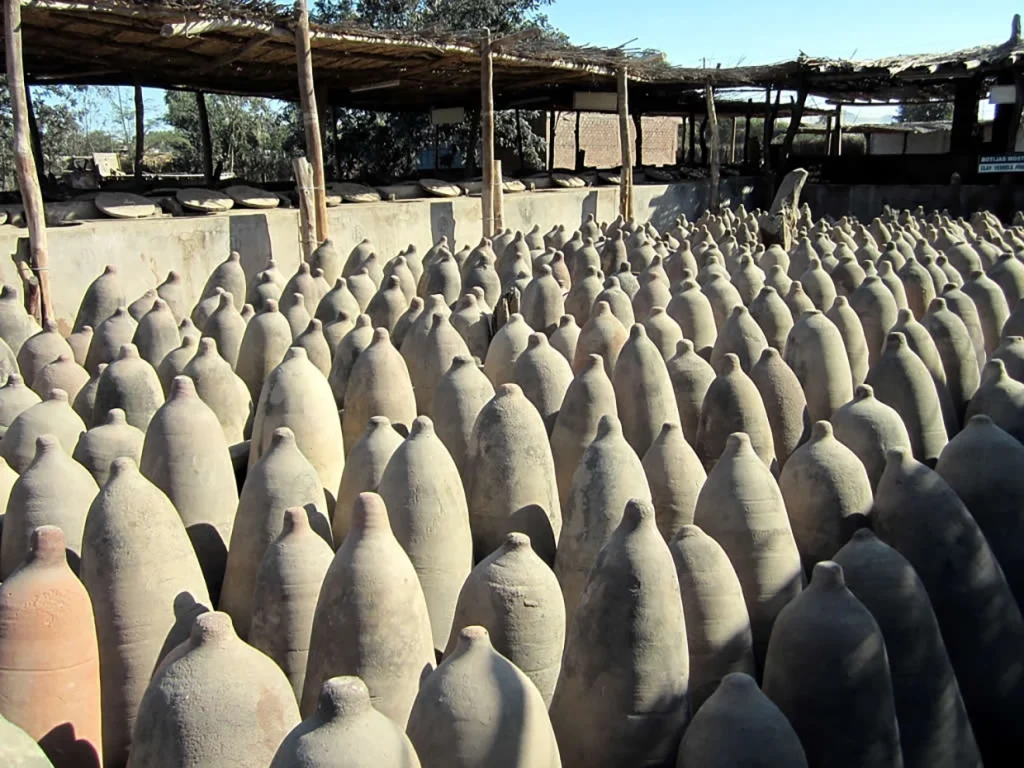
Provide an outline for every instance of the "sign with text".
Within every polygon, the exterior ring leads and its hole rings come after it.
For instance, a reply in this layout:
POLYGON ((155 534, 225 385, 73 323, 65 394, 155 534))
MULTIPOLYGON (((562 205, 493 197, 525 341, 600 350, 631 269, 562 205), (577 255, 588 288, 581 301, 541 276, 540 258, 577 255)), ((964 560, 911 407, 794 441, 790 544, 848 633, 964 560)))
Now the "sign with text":
POLYGON ((979 159, 978 173, 1019 173, 1024 172, 1024 153, 1015 153, 1013 154, 981 156, 979 159))

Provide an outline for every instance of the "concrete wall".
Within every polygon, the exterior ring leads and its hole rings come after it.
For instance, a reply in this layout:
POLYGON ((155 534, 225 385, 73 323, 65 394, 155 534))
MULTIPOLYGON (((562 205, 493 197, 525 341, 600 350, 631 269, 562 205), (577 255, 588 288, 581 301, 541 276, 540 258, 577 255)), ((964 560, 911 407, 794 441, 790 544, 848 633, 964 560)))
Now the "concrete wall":
MULTIPOLYGON (((193 300, 199 297, 209 272, 233 250, 240 252, 244 268, 250 276, 262 269, 271 255, 287 275, 296 269, 299 258, 297 210, 237 211, 218 215, 131 221, 89 220, 49 229, 50 266, 54 308, 63 330, 69 330, 85 287, 109 264, 117 264, 131 301, 163 280, 170 268, 180 272, 193 300)), ((329 210, 331 237, 345 254, 364 237, 370 238, 380 255, 388 259, 413 242, 422 252, 443 235, 458 246, 479 241, 481 234, 480 198, 462 197, 340 206, 329 210)), ((616 186, 573 190, 556 189, 505 195, 506 227, 527 230, 536 224, 545 232, 558 223, 575 229, 589 212, 600 221, 610 221, 617 215, 619 195, 616 186)), ((670 227, 681 212, 694 219, 707 206, 708 190, 705 181, 665 185, 641 185, 634 189, 636 218, 641 221, 652 221, 658 228, 670 227)), ((764 205, 758 180, 731 178, 722 182, 722 203, 764 205)), ((5 255, 15 254, 18 238, 28 236, 25 229, 6 224, 0 227, 0 248, 5 255)), ((12 259, 0 257, 0 281, 21 285, 12 259)))

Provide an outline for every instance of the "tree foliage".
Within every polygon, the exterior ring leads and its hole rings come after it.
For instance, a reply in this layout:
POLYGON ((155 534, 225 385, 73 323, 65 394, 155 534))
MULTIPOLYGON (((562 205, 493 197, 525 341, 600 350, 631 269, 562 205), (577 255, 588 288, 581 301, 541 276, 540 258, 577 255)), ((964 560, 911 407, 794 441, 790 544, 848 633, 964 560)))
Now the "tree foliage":
POLYGON ((902 123, 919 122, 937 122, 953 120, 953 107, 952 103, 934 102, 921 104, 905 104, 900 106, 895 117, 896 122, 902 123))

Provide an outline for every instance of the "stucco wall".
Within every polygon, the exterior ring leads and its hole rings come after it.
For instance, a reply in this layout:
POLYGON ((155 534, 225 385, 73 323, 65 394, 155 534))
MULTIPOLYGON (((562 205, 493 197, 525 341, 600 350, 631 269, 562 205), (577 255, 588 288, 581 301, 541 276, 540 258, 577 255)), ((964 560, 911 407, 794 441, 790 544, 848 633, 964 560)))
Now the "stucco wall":
MULTIPOLYGON (((274 210, 265 212, 239 211, 206 217, 162 218, 136 221, 92 220, 49 229, 50 270, 55 312, 65 332, 71 325, 84 289, 107 264, 117 264, 131 301, 163 280, 170 268, 180 272, 193 300, 199 296, 209 272, 232 250, 238 250, 247 275, 261 270, 271 255, 287 275, 296 269, 299 257, 297 210, 274 210)), ((449 200, 438 199, 347 205, 329 209, 330 234, 341 250, 346 253, 364 237, 369 237, 383 257, 388 259, 413 242, 422 252, 443 235, 459 246, 477 242, 481 236, 480 199, 463 197, 449 200)), ((536 224, 545 232, 557 223, 576 228, 586 214, 593 213, 599 221, 610 221, 618 214, 618 188, 603 187, 577 190, 548 190, 505 195, 506 226, 526 230, 536 224)), ((669 226, 681 212, 695 218, 706 206, 707 186, 703 181, 668 185, 642 185, 634 189, 636 217, 662 228, 669 226)), ((21 285, 10 255, 15 252, 18 238, 28 236, 24 228, 0 225, 0 278, 6 283, 21 285)), ((723 200, 751 205, 764 203, 753 198, 758 188, 753 180, 729 179, 723 183, 723 200)))

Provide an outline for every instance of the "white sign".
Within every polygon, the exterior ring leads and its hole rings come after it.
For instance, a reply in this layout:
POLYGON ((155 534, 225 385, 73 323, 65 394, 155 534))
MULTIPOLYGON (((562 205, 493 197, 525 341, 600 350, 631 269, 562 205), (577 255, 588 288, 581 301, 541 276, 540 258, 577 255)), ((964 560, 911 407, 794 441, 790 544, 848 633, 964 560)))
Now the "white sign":
POLYGON ((991 86, 988 100, 990 104, 1014 104, 1016 101, 1016 86, 1012 84, 1008 85, 995 85, 991 86))
POLYGON ((981 156, 979 160, 978 173, 1015 173, 1024 172, 1024 154, 1008 154, 1004 155, 981 156))
POLYGON ((435 125, 458 124, 465 118, 465 109, 461 107, 455 107, 453 108, 436 108, 431 110, 431 123, 435 125))
POLYGON ((617 92, 596 92, 584 91, 584 92, 573 92, 573 109, 578 111, 591 112, 615 112, 617 109, 617 92))

